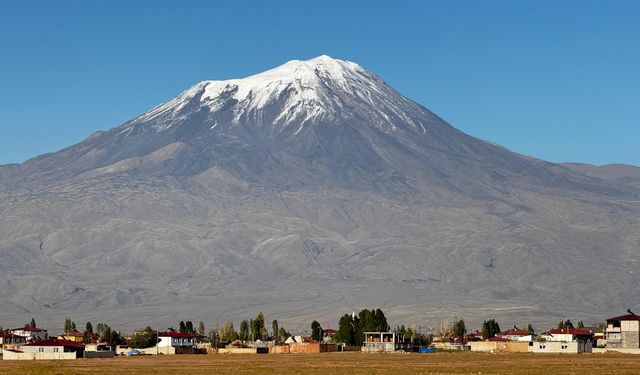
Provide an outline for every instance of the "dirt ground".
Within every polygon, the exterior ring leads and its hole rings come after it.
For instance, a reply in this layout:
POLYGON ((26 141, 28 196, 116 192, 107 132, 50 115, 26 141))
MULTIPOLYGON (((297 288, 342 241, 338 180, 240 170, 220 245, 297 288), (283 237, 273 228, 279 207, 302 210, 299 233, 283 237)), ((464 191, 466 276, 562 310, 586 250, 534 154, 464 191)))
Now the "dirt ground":
POLYGON ((86 359, 62 361, 0 361, 0 374, 54 374, 58 375, 77 374, 188 374, 192 375, 205 374, 365 374, 370 375, 393 374, 579 374, 640 374, 640 356, 617 354, 500 354, 464 353, 406 354, 374 354, 352 353, 306 354, 256 355, 202 355, 126 357, 107 359, 86 359))

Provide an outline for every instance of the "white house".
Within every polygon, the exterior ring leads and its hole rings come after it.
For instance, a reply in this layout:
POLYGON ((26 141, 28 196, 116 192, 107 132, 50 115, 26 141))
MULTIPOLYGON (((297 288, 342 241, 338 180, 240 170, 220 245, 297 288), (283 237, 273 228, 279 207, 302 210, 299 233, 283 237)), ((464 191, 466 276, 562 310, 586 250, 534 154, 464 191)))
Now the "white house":
POLYGON ((521 341, 528 342, 533 340, 533 335, 529 334, 526 330, 519 329, 514 326, 514 328, 496 334, 496 336, 505 339, 509 341, 521 341))
POLYGON ((541 341, 537 342, 532 342, 530 348, 531 352, 578 353, 592 352, 592 344, 591 340, 593 336, 592 332, 583 329, 567 328, 557 328, 541 333, 540 336, 541 341))
POLYGON ((34 360, 71 359, 82 358, 84 350, 84 344, 66 340, 53 339, 41 340, 17 346, 13 349, 7 350, 3 353, 3 360, 34 360))
POLYGON ((181 333, 173 331, 167 331, 165 332, 160 332, 158 335, 159 341, 158 346, 159 348, 168 347, 179 348, 196 347, 197 341, 196 343, 197 334, 193 333, 181 333))

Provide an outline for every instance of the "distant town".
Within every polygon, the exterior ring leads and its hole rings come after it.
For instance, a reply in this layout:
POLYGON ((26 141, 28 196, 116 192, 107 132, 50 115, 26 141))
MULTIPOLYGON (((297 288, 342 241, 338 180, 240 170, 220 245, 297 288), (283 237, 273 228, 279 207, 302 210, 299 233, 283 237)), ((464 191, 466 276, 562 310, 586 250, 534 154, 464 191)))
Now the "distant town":
POLYGON ((94 325, 90 322, 79 328, 75 321, 66 318, 59 334, 39 326, 33 318, 22 327, 0 330, 2 360, 68 360, 82 358, 108 358, 118 356, 201 354, 270 354, 339 352, 343 351, 416 353, 432 353, 438 351, 456 351, 528 353, 603 353, 609 351, 624 353, 640 354, 640 316, 629 310, 624 315, 608 318, 598 326, 585 326, 582 321, 562 320, 554 327, 548 327, 538 332, 532 325, 503 327, 494 319, 485 320, 479 329, 467 329, 464 319, 442 322, 430 332, 424 333, 418 328, 401 325, 391 328, 383 311, 379 308, 342 315, 334 328, 324 327, 317 321, 311 321, 309 331, 297 335, 289 332, 274 319, 269 326, 262 311, 253 319, 242 320, 237 329, 232 321, 208 330, 204 322, 180 321, 177 326, 164 329, 149 327, 126 333, 101 322, 94 325))

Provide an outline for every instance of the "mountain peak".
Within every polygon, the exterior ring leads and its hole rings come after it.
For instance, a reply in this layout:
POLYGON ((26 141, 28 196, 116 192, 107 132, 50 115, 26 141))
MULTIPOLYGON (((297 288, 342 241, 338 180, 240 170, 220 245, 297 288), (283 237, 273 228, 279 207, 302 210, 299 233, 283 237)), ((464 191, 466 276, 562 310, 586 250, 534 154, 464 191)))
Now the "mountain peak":
POLYGON ((151 110, 132 122, 128 126, 152 122, 151 126, 159 131, 178 125, 203 109, 208 110, 212 130, 220 124, 232 125, 242 123, 253 126, 272 126, 279 129, 291 127, 297 135, 307 124, 336 123, 356 117, 385 132, 408 126, 425 131, 423 124, 413 121, 413 117, 406 112, 422 112, 427 118, 424 124, 433 122, 431 113, 399 94, 378 77, 356 63, 322 55, 308 60, 292 60, 272 69, 248 77, 237 79, 203 81, 193 86, 175 98, 151 110))

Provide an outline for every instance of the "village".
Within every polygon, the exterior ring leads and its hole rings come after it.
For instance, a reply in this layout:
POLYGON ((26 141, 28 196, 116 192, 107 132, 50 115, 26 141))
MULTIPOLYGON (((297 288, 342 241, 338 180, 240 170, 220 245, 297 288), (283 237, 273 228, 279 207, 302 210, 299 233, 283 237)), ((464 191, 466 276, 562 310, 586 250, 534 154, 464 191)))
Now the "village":
POLYGON ((468 331, 462 318, 451 323, 446 320, 426 334, 412 327, 398 326, 391 329, 381 309, 364 309, 358 313, 345 314, 340 318, 337 329, 324 328, 316 321, 311 322, 310 333, 290 334, 274 320, 270 330, 266 329, 264 316, 261 311, 255 319, 243 320, 237 332, 231 322, 206 332, 203 321, 196 328, 191 321, 180 321, 178 330, 171 327, 165 330, 148 327, 125 335, 103 323, 98 323, 95 328, 87 321, 84 331, 78 330, 74 321, 67 319, 60 334, 50 334, 48 330, 37 325, 34 319, 20 328, 0 330, 0 352, 3 360, 69 360, 83 358, 108 358, 119 356, 202 354, 277 354, 349 352, 378 353, 432 353, 438 351, 455 351, 521 353, 563 353, 567 354, 612 352, 640 354, 640 316, 627 309, 627 314, 610 318, 596 327, 585 327, 581 321, 574 325, 570 320, 560 321, 556 327, 536 333, 530 323, 526 328, 512 327, 503 331, 494 319, 484 321, 480 330, 468 331))

